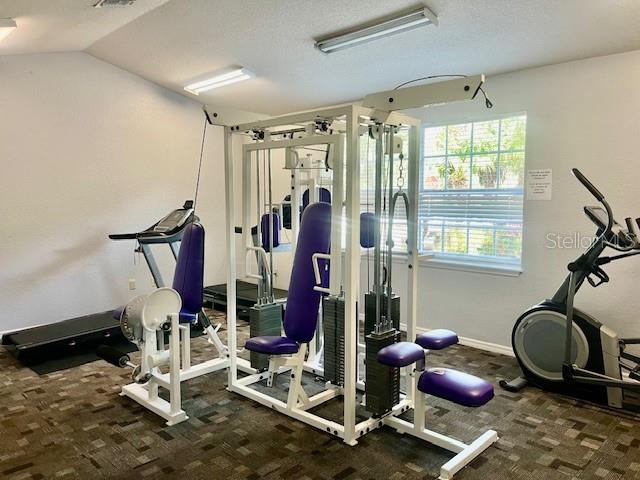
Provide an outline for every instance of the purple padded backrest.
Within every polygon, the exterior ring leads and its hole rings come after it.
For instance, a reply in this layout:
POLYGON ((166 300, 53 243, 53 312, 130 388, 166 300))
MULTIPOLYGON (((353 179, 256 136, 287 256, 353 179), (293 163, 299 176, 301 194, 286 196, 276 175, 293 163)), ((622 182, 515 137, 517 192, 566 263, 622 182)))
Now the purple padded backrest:
MULTIPOLYGON (((266 252, 270 252, 269 224, 269 220, 270 214, 267 213, 262 215, 261 222, 261 229, 262 247, 266 252)), ((273 213, 273 247, 275 248, 280 245, 280 229, 281 231, 280 215, 276 213, 273 213)))
MULTIPOLYGON (((305 210, 302 217, 291 275, 284 320, 284 329, 286 336, 300 343, 307 343, 311 341, 315 333, 321 294, 313 289, 316 285, 311 256, 315 253, 329 253, 330 245, 331 221, 331 204, 321 202, 309 205, 305 210)), ((321 270, 327 262, 318 261, 321 270)))
POLYGON ((366 248, 370 248, 374 247, 375 243, 375 234, 378 224, 375 214, 370 212, 364 212, 360 214, 360 243, 361 247, 366 248))
MULTIPOLYGON (((323 187, 319 188, 318 197, 320 202, 331 203, 331 192, 327 189, 323 187)), ((308 188, 303 192, 302 203, 302 207, 303 211, 308 206, 310 199, 310 193, 308 188)))
POLYGON ((199 223, 193 222, 185 227, 179 251, 173 282, 173 288, 180 294, 182 301, 182 312, 196 314, 201 311, 203 304, 204 247, 204 242, 205 232, 203 226, 199 223))

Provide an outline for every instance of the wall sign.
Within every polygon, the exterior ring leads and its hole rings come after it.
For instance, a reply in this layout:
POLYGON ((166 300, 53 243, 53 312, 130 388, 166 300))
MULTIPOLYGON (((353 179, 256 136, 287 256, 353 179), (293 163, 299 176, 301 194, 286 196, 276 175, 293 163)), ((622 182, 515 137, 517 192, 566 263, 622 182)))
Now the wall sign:
POLYGON ((551 200, 552 196, 552 169, 534 169, 527 171, 527 200, 551 200))

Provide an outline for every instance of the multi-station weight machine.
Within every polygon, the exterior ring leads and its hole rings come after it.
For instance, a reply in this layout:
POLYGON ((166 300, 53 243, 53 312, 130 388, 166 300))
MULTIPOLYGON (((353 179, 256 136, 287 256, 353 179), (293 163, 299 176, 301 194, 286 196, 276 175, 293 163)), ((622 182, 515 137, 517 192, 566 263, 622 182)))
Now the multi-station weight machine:
MULTIPOLYGON (((420 121, 400 112, 407 109, 473 99, 480 90, 485 77, 480 75, 367 95, 362 103, 246 122, 244 112, 205 107, 210 122, 224 126, 228 279, 228 296, 229 390, 342 439, 348 445, 355 445, 360 437, 384 424, 454 452, 455 456, 441 468, 440 477, 447 480, 498 439, 496 432, 489 430, 469 445, 424 428, 426 393, 469 406, 482 406, 494 396, 491 384, 465 373, 447 369, 424 369, 425 350, 445 348, 458 340, 453 332, 441 330, 416 336, 418 247, 416 229, 419 179, 420 121), (260 281, 271 272, 263 267, 271 262, 265 249, 251 240, 253 171, 259 171, 259 158, 269 157, 273 151, 318 146, 332 152, 331 204, 311 202, 300 221, 297 240, 292 240, 294 263, 283 327, 284 333, 254 336, 244 346, 249 350, 269 356, 268 369, 247 375, 239 371, 236 324, 235 289, 238 272, 236 258, 243 258, 241 276, 251 276, 248 258, 260 258, 265 275, 259 275, 260 281), (404 203, 407 220, 407 295, 406 342, 400 342, 399 299, 392 290, 393 221, 396 202, 404 203), (361 136, 372 138, 376 146, 375 213, 361 217, 361 136), (365 295, 365 342, 359 341, 359 322, 361 247, 374 249, 374 283, 371 291, 365 295), (242 168, 241 246, 238 253, 234 236, 237 216, 235 191, 237 166, 242 168), (333 399, 343 399, 342 421, 330 420, 311 410, 333 399), (305 370, 325 378, 325 390, 308 397, 301 382, 305 370), (280 374, 290 378, 286 401, 255 387, 260 382, 272 387, 280 374), (394 161, 401 158, 406 173, 406 188, 394 190, 394 161), (255 142, 243 144, 241 163, 234 158, 232 136, 249 135, 255 142), (309 346, 318 345, 320 317, 324 328, 324 355, 307 355, 309 346), (408 145, 396 149, 398 132, 405 131, 408 145), (405 393, 400 393, 400 370, 407 368, 405 393), (413 408, 415 422, 411 423, 398 417, 413 408), (382 184, 386 175, 389 187, 384 198, 382 184), (322 316, 318 315, 319 298, 322 297, 322 316), (366 358, 366 365, 357 361, 363 353, 366 358)), ((274 318, 282 318, 281 307, 268 302, 255 308, 268 309, 274 318)), ((262 214, 259 199, 256 222, 262 214)), ((297 220, 297 210, 292 207, 291 216, 297 220)), ((270 201, 267 215, 273 215, 270 201)))

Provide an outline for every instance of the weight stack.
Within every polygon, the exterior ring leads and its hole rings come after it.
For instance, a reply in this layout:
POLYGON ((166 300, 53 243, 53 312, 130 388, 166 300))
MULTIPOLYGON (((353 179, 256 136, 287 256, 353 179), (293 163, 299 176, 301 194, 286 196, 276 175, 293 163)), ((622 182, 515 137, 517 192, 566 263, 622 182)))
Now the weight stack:
POLYGON ((324 337, 324 380, 330 382, 335 385, 344 385, 344 336, 345 328, 344 324, 345 314, 345 306, 344 299, 333 297, 324 297, 322 306, 323 318, 322 316, 324 337))
MULTIPOLYGON (((365 293, 365 328, 364 332, 365 336, 373 332, 375 328, 375 324, 376 296, 374 292, 365 293)), ((400 331, 400 297, 394 294, 391 299, 393 328, 400 331)), ((387 316, 388 295, 381 295, 381 313, 383 317, 387 316)))
MULTIPOLYGON (((255 305, 249 309, 250 337, 265 336, 280 336, 282 327, 283 311, 281 304, 272 303, 264 305, 255 305)), ((269 364, 269 359, 268 355, 258 353, 254 352, 250 352, 250 361, 251 367, 259 371, 263 371, 267 369, 269 364)))
POLYGON ((365 337, 366 353, 366 375, 365 394, 366 402, 365 409, 375 417, 380 417, 392 410, 395 405, 399 403, 400 393, 400 372, 399 368, 389 367, 378 362, 377 357, 379 351, 383 348, 399 341, 400 337, 400 331, 394 329, 380 334, 372 333, 365 337))

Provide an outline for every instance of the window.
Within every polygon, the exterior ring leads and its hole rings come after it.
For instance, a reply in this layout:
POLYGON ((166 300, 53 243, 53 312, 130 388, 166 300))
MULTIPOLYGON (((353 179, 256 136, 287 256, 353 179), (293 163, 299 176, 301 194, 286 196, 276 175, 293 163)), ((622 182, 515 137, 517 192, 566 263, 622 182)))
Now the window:
POLYGON ((486 121, 424 128, 424 154, 421 176, 418 235, 419 248, 424 251, 433 249, 437 258, 465 262, 499 264, 519 268, 521 263, 522 239, 526 114, 486 121))

